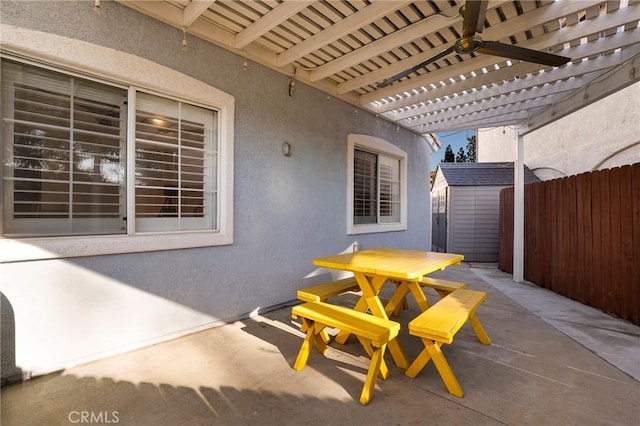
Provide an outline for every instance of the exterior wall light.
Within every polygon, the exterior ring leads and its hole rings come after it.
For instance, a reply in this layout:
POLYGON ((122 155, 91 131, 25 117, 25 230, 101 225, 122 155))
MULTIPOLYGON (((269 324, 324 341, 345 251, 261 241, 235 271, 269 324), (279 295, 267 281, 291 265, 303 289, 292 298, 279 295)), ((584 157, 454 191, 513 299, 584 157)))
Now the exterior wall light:
POLYGON ((288 157, 292 156, 291 155, 291 146, 288 142, 284 142, 282 145, 282 152, 283 156, 288 157))

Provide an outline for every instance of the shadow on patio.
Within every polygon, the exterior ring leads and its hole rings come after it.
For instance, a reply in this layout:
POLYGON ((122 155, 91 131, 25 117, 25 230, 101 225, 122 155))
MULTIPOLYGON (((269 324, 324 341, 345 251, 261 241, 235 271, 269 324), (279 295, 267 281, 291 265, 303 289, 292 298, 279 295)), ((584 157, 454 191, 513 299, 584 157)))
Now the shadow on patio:
MULTIPOLYGON (((427 366, 415 379, 409 379, 387 358, 391 372, 388 381, 379 380, 372 402, 364 408, 357 403, 368 364, 359 345, 352 337, 343 347, 333 343, 325 358, 313 351, 306 367, 298 373, 291 368, 303 337, 290 317, 290 307, 85 365, 2 388, 2 425, 46 425, 82 423, 83 417, 92 423, 134 425, 207 425, 396 424, 401 425, 442 424, 635 425, 640 421, 638 369, 640 332, 637 327, 588 308, 582 316, 569 301, 548 291, 510 282, 509 276, 491 268, 476 268, 465 264, 442 271, 437 276, 466 282, 470 288, 489 292, 488 300, 477 312, 492 341, 491 347, 480 344, 468 323, 456 336, 455 342, 442 348, 466 394, 462 399, 450 396, 432 364, 427 366), (581 333, 565 330, 553 321, 566 323, 581 333), (577 342, 576 334, 586 334, 593 331, 585 341, 577 342), (605 361, 607 353, 618 359, 605 361)), ((411 299, 409 309, 402 311, 399 320, 403 326, 400 339, 410 360, 421 350, 421 343, 406 332, 406 323, 419 311, 411 299)), ((353 305, 356 295, 347 294, 333 300, 337 303, 353 305)), ((436 293, 427 293, 431 300, 437 299, 436 293)))

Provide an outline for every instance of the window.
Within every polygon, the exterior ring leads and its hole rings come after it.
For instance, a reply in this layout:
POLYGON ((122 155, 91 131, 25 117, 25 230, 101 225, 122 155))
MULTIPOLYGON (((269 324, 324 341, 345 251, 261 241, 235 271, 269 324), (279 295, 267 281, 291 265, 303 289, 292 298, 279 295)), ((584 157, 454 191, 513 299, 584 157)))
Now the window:
POLYGON ((388 142, 378 138, 364 135, 350 134, 348 138, 348 172, 349 176, 348 217, 348 233, 353 234, 405 230, 406 226, 406 153, 388 142))
POLYGON ((126 90, 110 87, 15 63, 5 62, 2 66, 2 101, 3 141, 4 234, 20 236, 125 233, 126 227, 122 220, 125 215, 125 158, 126 110, 125 106, 126 90))
POLYGON ((215 127, 217 112, 148 94, 140 93, 136 97, 135 184, 135 196, 136 228, 137 232, 212 229, 215 225, 215 180, 211 179, 216 175, 215 127))
POLYGON ((114 250, 105 249, 97 242, 89 254, 138 251, 226 244, 231 242, 229 208, 220 207, 230 200, 231 167, 227 158, 232 142, 220 143, 221 134, 229 136, 232 100, 224 93, 220 107, 207 107, 168 96, 148 93, 144 89, 108 83, 3 58, 0 67, 2 75, 2 98, 0 110, 3 126, 1 159, 2 165, 2 242, 9 238, 37 238, 89 236, 121 236, 129 240, 114 250))

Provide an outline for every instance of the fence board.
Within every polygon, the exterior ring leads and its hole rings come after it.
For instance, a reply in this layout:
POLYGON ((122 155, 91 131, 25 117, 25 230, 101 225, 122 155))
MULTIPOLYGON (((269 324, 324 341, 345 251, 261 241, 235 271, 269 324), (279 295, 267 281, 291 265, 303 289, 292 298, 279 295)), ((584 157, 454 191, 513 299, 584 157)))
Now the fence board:
POLYGON ((569 294, 571 287, 570 277, 574 266, 574 260, 571 256, 572 251, 571 246, 572 223, 570 221, 571 200, 570 189, 570 178, 563 178, 561 181, 561 195, 560 214, 562 218, 562 225, 561 252, 561 257, 562 261, 559 280, 559 292, 562 294, 569 294))
MULTIPOLYGON (((603 305, 606 312, 613 312, 617 301, 625 302, 622 298, 622 291, 621 286, 624 285, 621 281, 621 268, 622 258, 621 235, 621 211, 620 188, 620 168, 610 169, 609 178, 609 196, 610 230, 609 234, 610 238, 608 253, 609 265, 608 263, 609 278, 604 284, 607 289, 606 296, 603 305)), ((624 305, 621 309, 624 310, 624 305)))
POLYGON ((537 237, 539 248, 537 267, 539 270, 540 282, 548 282, 548 277, 549 273, 547 269, 548 261, 547 257, 549 253, 548 252, 547 237, 548 218, 546 215, 547 203, 543 183, 536 184, 539 203, 536 216, 539 224, 538 228, 539 232, 537 237))
POLYGON ((567 179, 566 193, 566 201, 568 205, 567 216, 567 223, 569 227, 566 239, 570 248, 566 259, 567 269, 565 277, 569 290, 572 294, 571 298, 576 299, 577 288, 579 287, 578 276, 578 271, 582 270, 584 266, 576 262, 578 256, 577 237, 578 232, 577 227, 577 195, 576 191, 577 179, 574 177, 567 179))
POLYGON ((548 288, 554 291, 559 291, 561 284, 562 266, 563 262, 562 255, 562 242, 564 237, 562 230, 562 209, 557 207, 562 205, 562 179, 553 181, 552 188, 553 202, 549 207, 552 220, 552 235, 559 236, 551 240, 552 251, 551 252, 552 256, 550 260, 550 264, 552 267, 552 276, 548 288))
POLYGON ((576 289, 576 299, 585 304, 589 298, 588 290, 592 285, 592 275, 587 267, 581 267, 584 265, 591 265, 592 261, 592 244, 593 238, 592 225, 591 180, 589 174, 580 174, 576 178, 577 213, 577 255, 576 262, 579 267, 577 268, 578 282, 576 289))
POLYGON ((514 199, 513 188, 506 188, 501 190, 500 195, 499 229, 501 235, 511 235, 511 238, 502 242, 499 246, 499 269, 509 273, 513 273, 513 213, 514 199))
POLYGON ((555 265, 554 274, 552 284, 552 290, 564 294, 562 287, 563 283, 562 279, 564 262, 563 255, 564 234, 563 229, 563 210, 564 212, 562 191, 563 181, 562 179, 558 179, 554 187, 555 203, 551 208, 555 215, 555 226, 557 238, 553 239, 554 247, 554 257, 552 261, 555 265))
MULTIPOLYGON (((535 260, 535 243, 533 239, 535 232, 526 232, 525 228, 524 237, 524 252, 525 250, 524 259, 524 275, 529 276, 534 272, 535 268, 534 264, 535 260)), ((524 195, 525 201, 525 205, 535 206, 535 202, 532 191, 528 190, 525 190, 524 195)), ((530 223, 533 228, 536 225, 532 223, 532 212, 535 208, 530 209, 525 209, 524 214, 524 223, 530 223)))
POLYGON ((620 204, 621 210, 620 221, 621 251, 622 263, 619 268, 620 274, 620 297, 623 303, 622 310, 623 318, 631 318, 633 315, 633 282, 634 278, 633 273, 633 218, 632 214, 624 214, 626 206, 632 206, 632 175, 630 166, 625 166, 620 169, 620 204))
POLYGON ((640 162, 632 166, 632 209, 633 235, 633 281, 631 284, 633 296, 633 302, 634 310, 631 318, 627 318, 640 326, 640 238, 640 162))
MULTIPOLYGON (((524 270, 524 274, 526 277, 527 272, 530 268, 530 259, 531 255, 527 253, 530 251, 529 247, 531 247, 531 241, 529 241, 529 236, 525 229, 523 236, 524 240, 523 250, 524 248, 524 262, 523 266, 524 270)), ((524 219, 524 223, 526 223, 528 219, 530 213, 525 209, 523 213, 524 219)), ((526 203, 529 201, 530 195, 525 190, 524 195, 525 205, 529 205, 526 203)))
MULTIPOLYGON (((631 166, 594 172, 525 186, 525 279, 576 300, 633 322, 640 326, 640 163, 631 166)), ((506 188, 500 192, 500 233, 499 268, 512 274, 513 258, 513 188, 506 188)))
POLYGON ((599 176, 601 211, 600 209, 601 218, 600 226, 601 228, 601 250, 600 254, 602 258, 601 267, 601 272, 599 275, 599 290, 598 299, 594 301, 595 306, 608 312, 608 299, 610 296, 610 279, 612 271, 611 264, 612 264, 611 253, 612 247, 611 224, 610 174, 610 170, 602 170, 596 175, 599 176))
POLYGON ((543 258, 546 271, 545 280, 542 286, 546 288, 550 288, 550 284, 553 279, 553 270, 551 266, 552 260, 553 259, 552 240, 551 235, 555 235, 553 216, 554 216, 551 206, 555 204, 555 198, 551 195, 553 195, 551 188, 547 186, 544 192, 544 214, 545 222, 543 242, 544 244, 544 253, 543 258))
POLYGON ((531 207, 524 210, 528 215, 524 222, 531 225, 531 228, 525 226, 525 232, 530 241, 531 247, 526 255, 530 260, 528 263, 528 267, 525 271, 525 275, 530 277, 538 282, 544 282, 544 273, 545 269, 542 257, 544 250, 542 247, 543 242, 539 236, 544 235, 542 228, 543 225, 541 219, 543 216, 541 212, 544 205, 540 197, 541 193, 540 189, 542 185, 536 184, 532 184, 525 187, 525 194, 528 195, 528 203, 524 204, 531 207))
POLYGON ((591 306, 598 307, 598 302, 601 298, 602 288, 601 290, 603 260, 602 251, 602 212, 600 174, 591 174, 592 204, 593 226, 592 256, 593 264, 592 274, 593 278, 592 286, 589 293, 588 302, 591 306))

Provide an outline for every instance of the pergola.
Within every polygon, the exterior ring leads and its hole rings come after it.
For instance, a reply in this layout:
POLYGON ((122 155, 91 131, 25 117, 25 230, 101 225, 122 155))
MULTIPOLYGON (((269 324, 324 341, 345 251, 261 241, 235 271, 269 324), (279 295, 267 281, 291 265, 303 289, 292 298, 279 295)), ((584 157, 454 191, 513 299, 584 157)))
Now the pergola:
POLYGON ((640 3, 636 0, 582 0, 488 1, 481 38, 571 58, 569 62, 558 67, 526 62, 480 53, 452 53, 415 70, 392 84, 381 87, 382 82, 433 57, 454 44, 462 35, 461 1, 425 0, 337 0, 315 1, 304 0, 218 1, 167 0, 151 1, 117 0, 122 4, 183 30, 183 43, 187 45, 189 37, 196 36, 243 56, 247 61, 253 61, 290 76, 290 91, 295 90, 295 81, 302 82, 368 111, 422 135, 439 132, 513 125, 518 131, 518 158, 516 172, 514 279, 521 282, 523 271, 523 136, 528 133, 640 80, 640 28, 640 3))

